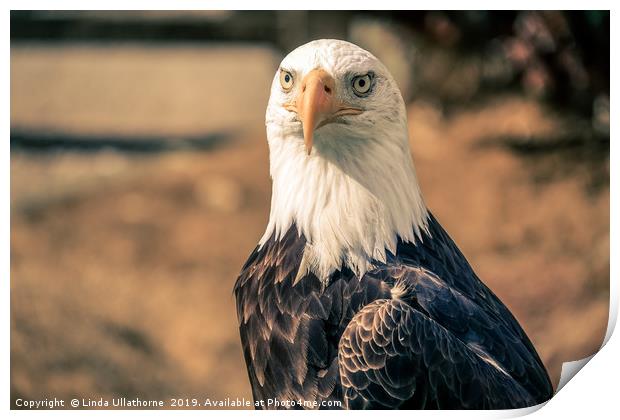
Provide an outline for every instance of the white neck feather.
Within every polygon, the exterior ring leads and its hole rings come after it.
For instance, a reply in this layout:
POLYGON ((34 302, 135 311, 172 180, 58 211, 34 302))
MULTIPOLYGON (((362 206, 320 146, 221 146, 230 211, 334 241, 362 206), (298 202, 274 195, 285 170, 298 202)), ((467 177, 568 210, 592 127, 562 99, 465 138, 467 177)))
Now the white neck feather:
MULTIPOLYGON (((299 276, 311 271, 321 279, 326 281, 330 274, 344 265, 360 276, 373 267, 372 261, 386 262, 386 250, 395 253, 398 239, 414 243, 427 228, 428 215, 417 180, 409 149, 406 131, 402 133, 403 139, 379 142, 372 139, 349 139, 337 142, 337 151, 333 142, 323 141, 317 136, 312 154, 308 156, 297 134, 285 132, 267 124, 270 150, 270 168, 273 184, 270 218, 265 233, 260 241, 261 246, 275 233, 276 239, 282 238, 294 222, 307 241, 299 276)), ((327 125, 323 131, 329 136, 327 125)))

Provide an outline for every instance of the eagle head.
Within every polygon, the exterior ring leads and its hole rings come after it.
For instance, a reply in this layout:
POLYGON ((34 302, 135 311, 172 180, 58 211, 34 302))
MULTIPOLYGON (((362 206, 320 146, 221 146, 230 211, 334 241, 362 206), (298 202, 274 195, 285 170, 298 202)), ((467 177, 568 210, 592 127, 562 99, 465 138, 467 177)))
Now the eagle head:
POLYGON ((373 262, 386 260, 386 252, 394 252, 398 240, 414 241, 426 227, 427 211, 422 199, 410 153, 405 104, 396 82, 384 65, 368 51, 346 41, 326 39, 310 42, 297 48, 284 58, 274 76, 266 116, 267 135, 270 152, 270 170, 273 181, 272 202, 269 224, 261 243, 274 236, 278 239, 294 225, 307 241, 304 258, 308 263, 308 269, 323 278, 344 265, 360 274, 372 266, 373 262))
POLYGON ((399 142, 402 149, 407 146, 407 125, 405 105, 395 80, 381 62, 369 52, 349 42, 337 40, 316 40, 294 50, 282 61, 274 77, 266 117, 269 139, 284 137, 297 140, 296 145, 310 155, 315 145, 318 153, 329 154, 338 154, 364 147, 364 143, 377 140, 399 142))

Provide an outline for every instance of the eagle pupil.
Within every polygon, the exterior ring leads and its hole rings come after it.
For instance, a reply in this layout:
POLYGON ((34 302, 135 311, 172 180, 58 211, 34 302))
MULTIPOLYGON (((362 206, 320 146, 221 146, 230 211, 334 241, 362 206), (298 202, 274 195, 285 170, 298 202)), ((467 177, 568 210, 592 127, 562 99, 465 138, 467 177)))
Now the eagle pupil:
POLYGON ((358 82, 358 83, 360 87, 364 87, 366 83, 365 80, 361 79, 358 82))
POLYGON ((286 83, 290 82, 290 77, 288 74, 284 76, 286 77, 284 78, 286 83))

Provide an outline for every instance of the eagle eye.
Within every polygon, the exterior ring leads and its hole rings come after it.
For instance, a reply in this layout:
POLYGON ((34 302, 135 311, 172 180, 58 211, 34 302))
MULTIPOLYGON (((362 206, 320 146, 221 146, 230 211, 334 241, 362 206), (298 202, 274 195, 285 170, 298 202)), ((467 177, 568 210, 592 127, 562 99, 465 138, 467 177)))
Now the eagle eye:
POLYGON ((287 92, 290 91, 293 85, 294 81, 293 77, 291 73, 285 70, 281 70, 280 73, 280 82, 283 89, 283 90, 287 92))
POLYGON ((352 81, 352 86, 354 91, 358 96, 367 94, 371 87, 371 77, 370 73, 365 75, 359 76, 354 77, 352 81))

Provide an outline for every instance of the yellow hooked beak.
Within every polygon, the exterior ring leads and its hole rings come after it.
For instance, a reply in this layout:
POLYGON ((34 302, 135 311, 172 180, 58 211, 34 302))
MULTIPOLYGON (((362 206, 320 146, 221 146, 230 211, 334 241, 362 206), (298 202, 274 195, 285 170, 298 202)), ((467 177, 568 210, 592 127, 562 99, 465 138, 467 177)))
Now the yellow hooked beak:
POLYGON ((309 72, 302 81, 300 90, 294 102, 283 105, 286 109, 297 113, 302 122, 304 141, 307 154, 311 154, 313 143, 313 136, 314 132, 317 128, 330 122, 334 117, 346 115, 357 115, 363 113, 363 109, 351 107, 343 103, 336 100, 335 82, 332 76, 322 69, 316 69, 309 72))

